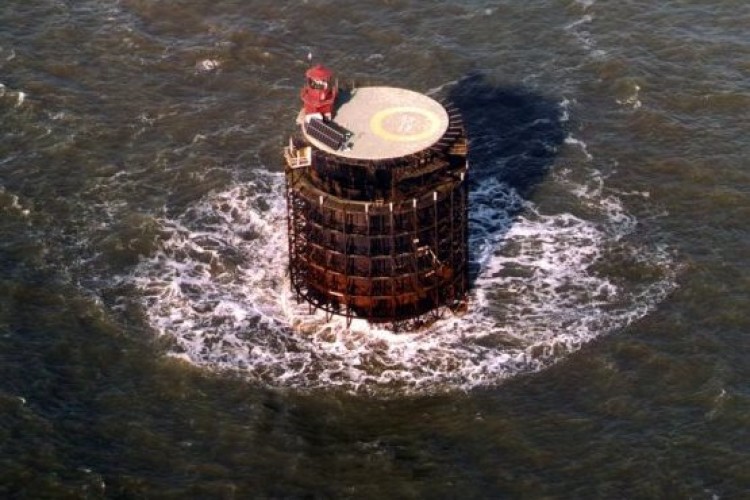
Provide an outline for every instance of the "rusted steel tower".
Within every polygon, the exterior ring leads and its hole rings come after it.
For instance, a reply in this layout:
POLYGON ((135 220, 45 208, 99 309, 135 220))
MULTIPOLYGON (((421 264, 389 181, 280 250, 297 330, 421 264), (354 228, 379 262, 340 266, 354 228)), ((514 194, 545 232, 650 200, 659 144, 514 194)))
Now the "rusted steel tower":
POLYGON ((396 326, 435 320, 447 309, 462 309, 467 291, 467 141, 459 110, 425 95, 405 89, 375 86, 340 88, 329 69, 318 65, 308 70, 301 94, 304 105, 297 119, 299 127, 284 150, 288 215, 290 283, 298 298, 331 314, 363 318, 373 323, 390 323, 396 326))

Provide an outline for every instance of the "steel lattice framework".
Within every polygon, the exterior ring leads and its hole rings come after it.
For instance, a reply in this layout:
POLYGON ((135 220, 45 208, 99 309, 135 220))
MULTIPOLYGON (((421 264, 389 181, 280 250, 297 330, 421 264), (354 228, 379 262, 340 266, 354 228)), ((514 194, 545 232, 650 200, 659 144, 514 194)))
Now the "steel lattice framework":
POLYGON ((356 316, 374 323, 390 323, 395 327, 410 327, 437 319, 447 309, 464 309, 468 283, 467 253, 468 207, 467 176, 467 141, 460 113, 447 103, 441 102, 448 115, 448 127, 440 139, 424 150, 403 157, 369 160, 345 157, 312 145, 301 128, 285 149, 289 247, 289 269, 292 287, 298 298, 330 314, 344 315, 349 321, 356 316))

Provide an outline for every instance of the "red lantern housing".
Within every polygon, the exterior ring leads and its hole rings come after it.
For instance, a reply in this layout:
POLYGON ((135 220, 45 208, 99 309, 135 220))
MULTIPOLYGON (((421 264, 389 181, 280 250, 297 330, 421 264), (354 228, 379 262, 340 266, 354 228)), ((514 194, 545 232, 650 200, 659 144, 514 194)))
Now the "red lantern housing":
POLYGON ((306 71, 306 81, 301 93, 301 98, 304 104, 304 115, 319 114, 325 118, 331 119, 335 100, 337 96, 338 90, 337 86, 333 81, 333 72, 322 65, 318 64, 306 71))

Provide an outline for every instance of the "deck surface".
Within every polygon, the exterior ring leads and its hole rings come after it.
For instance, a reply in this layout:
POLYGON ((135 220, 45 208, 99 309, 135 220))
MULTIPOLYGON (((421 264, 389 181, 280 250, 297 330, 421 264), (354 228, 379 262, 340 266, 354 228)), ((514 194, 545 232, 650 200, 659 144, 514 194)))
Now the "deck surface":
POLYGON ((439 140, 446 131, 449 121, 447 113, 441 104, 427 96, 410 90, 390 87, 361 87, 349 92, 342 92, 339 96, 333 120, 353 133, 348 149, 334 150, 311 137, 305 133, 306 138, 319 149, 346 158, 374 160, 399 157, 415 153, 427 148, 439 140))

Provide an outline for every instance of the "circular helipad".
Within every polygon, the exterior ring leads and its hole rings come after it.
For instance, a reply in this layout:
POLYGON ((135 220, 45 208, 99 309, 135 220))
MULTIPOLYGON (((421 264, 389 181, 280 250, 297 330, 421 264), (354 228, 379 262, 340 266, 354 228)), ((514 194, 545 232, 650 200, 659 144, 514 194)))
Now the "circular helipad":
POLYGON ((340 93, 334 117, 335 122, 352 133, 348 149, 340 150, 333 150, 311 137, 306 137, 319 149, 347 158, 375 160, 405 156, 427 148, 439 140, 447 129, 449 120, 447 113, 441 104, 427 96, 410 90, 390 87, 364 87, 340 93))

